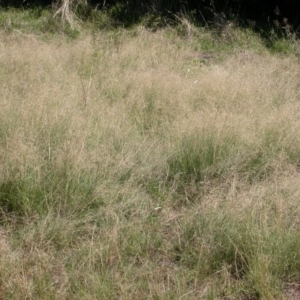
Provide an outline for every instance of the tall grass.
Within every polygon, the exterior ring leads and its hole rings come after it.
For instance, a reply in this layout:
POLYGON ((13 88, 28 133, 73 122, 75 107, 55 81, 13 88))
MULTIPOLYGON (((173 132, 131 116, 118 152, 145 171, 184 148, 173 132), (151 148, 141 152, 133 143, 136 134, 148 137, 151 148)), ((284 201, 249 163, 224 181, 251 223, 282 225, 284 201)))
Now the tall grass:
POLYGON ((82 35, 75 39, 59 35, 46 39, 40 35, 1 30, 0 88, 0 241, 1 251, 0 274, 0 298, 9 299, 281 299, 298 294, 294 284, 299 281, 299 155, 300 151, 299 128, 299 61, 294 53, 284 56, 270 53, 258 37, 233 28, 234 39, 240 39, 240 43, 216 40, 212 32, 194 28, 189 36, 180 34, 173 28, 152 33, 139 26, 129 31, 119 30, 82 35), (249 43, 242 42, 247 35, 249 43))

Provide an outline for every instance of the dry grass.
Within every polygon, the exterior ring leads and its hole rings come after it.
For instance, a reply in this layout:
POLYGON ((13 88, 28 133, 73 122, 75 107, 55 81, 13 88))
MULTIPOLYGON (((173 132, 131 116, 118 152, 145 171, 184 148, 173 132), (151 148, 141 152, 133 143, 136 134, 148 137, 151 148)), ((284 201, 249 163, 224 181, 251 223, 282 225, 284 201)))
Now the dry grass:
POLYGON ((153 33, 138 28, 133 31, 104 32, 68 41, 59 36, 46 41, 35 35, 0 32, 0 100, 0 182, 1 226, 0 299, 283 299, 292 293, 285 293, 285 284, 297 283, 300 278, 299 200, 300 110, 299 60, 293 56, 272 55, 261 47, 252 50, 241 46, 228 55, 213 52, 214 60, 195 49, 195 40, 180 38, 170 30, 153 33))

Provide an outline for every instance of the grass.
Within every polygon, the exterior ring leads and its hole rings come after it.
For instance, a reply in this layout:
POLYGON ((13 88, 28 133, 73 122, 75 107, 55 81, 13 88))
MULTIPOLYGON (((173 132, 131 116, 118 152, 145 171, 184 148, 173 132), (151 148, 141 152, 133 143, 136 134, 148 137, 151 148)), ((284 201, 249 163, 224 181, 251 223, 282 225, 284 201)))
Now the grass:
POLYGON ((101 31, 85 29, 74 38, 67 33, 45 33, 30 23, 21 30, 16 24, 24 15, 13 12, 1 12, 0 55, 1 106, 0 115, 0 298, 9 299, 297 299, 297 284, 300 278, 299 235, 299 155, 300 151, 299 128, 299 46, 297 41, 286 51, 280 52, 267 49, 263 39, 249 31, 229 26, 221 37, 211 30, 198 28, 183 22, 179 28, 167 28, 152 32, 140 26, 126 30, 120 29, 101 31), (11 19, 11 29, 7 30, 4 20, 11 19))

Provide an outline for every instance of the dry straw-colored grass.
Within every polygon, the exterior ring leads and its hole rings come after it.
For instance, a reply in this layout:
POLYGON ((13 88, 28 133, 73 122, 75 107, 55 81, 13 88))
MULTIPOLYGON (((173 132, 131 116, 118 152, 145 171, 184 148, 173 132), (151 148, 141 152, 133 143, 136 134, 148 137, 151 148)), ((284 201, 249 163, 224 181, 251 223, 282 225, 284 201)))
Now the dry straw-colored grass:
POLYGON ((60 37, 44 40, 34 35, 0 33, 0 200, 1 226, 0 299, 284 299, 285 283, 299 281, 299 207, 300 103, 299 62, 295 56, 271 55, 267 50, 238 48, 229 54, 213 53, 214 59, 202 59, 204 53, 195 50, 195 40, 180 38, 170 30, 152 33, 139 28, 129 32, 121 30, 82 37, 72 41, 60 37))

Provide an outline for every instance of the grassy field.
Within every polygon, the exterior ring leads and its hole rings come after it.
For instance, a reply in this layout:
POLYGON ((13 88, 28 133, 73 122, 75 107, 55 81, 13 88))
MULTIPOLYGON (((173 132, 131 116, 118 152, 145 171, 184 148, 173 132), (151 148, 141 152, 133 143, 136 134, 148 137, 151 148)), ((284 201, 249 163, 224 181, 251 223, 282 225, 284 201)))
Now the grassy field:
POLYGON ((205 29, 195 28, 186 20, 176 27, 152 32, 139 25, 129 30, 85 31, 65 34, 36 31, 26 25, 26 16, 10 17, 7 13, 0 16, 0 253, 0 299, 200 299, 211 300, 300 299, 300 289, 300 43, 279 40, 273 49, 267 49, 263 40, 251 31, 228 27, 220 35, 205 29))

